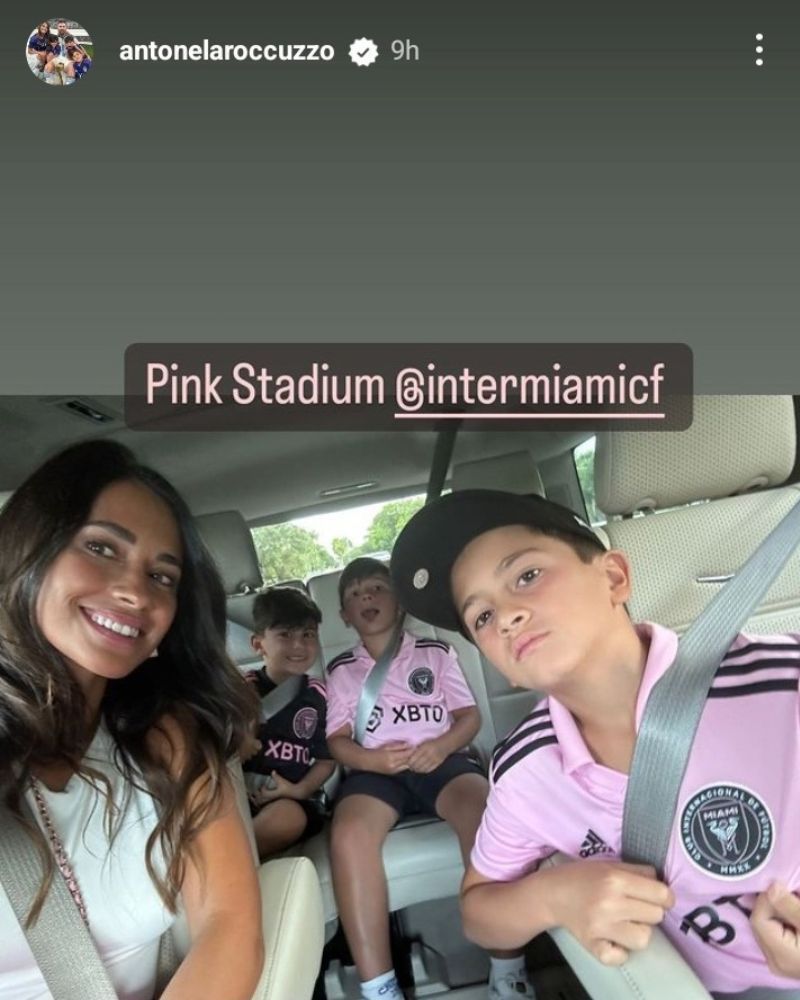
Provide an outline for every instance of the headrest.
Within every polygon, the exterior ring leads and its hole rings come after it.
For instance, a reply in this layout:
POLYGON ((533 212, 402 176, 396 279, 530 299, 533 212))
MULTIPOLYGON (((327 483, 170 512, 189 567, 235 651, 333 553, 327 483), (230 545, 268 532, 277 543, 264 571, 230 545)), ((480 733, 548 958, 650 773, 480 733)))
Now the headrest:
POLYGON ((322 645, 325 650, 338 646, 355 645, 359 642, 358 636, 354 629, 345 624, 340 615, 340 605, 338 593, 338 584, 342 570, 335 570, 313 576, 308 579, 307 586, 309 594, 321 610, 323 616, 319 631, 322 645))
POLYGON ((231 596, 250 592, 262 586, 261 572, 255 547, 250 531, 241 513, 231 510, 222 512, 197 516, 195 521, 202 538, 213 558, 222 577, 226 595, 231 596))
POLYGON ((486 459, 454 464, 452 475, 452 487, 453 491, 468 489, 492 489, 515 493, 545 495, 544 486, 537 467, 529 451, 520 451, 486 459))
POLYGON ((692 424, 686 431, 612 431, 598 435, 594 471, 597 506, 607 514, 628 514, 638 510, 661 509, 706 499, 715 499, 780 484, 786 480, 793 467, 795 456, 795 418, 791 396, 714 395, 694 397, 692 424))

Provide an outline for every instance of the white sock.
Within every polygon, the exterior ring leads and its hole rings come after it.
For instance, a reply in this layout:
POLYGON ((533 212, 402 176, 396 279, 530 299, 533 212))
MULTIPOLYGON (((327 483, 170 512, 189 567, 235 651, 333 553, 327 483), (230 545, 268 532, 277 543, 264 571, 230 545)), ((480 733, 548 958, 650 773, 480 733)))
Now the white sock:
POLYGON ((370 980, 360 984, 362 996, 362 1000, 403 1000, 403 996, 398 983, 394 969, 390 970, 370 980))
POLYGON ((507 958, 498 958, 493 956, 489 956, 491 965, 491 979, 498 978, 512 974, 517 980, 528 983, 528 976, 524 956, 522 954, 507 958))

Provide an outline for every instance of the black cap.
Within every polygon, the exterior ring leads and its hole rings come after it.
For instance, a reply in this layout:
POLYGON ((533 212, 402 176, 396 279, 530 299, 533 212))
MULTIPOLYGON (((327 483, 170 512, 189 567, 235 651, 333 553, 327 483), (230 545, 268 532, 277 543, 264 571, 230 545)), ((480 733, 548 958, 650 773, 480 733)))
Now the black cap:
POLYGON ((606 551, 603 542, 581 518, 568 508, 536 495, 524 495, 493 490, 461 490, 441 497, 425 506, 413 516, 398 537, 392 550, 391 571, 396 593, 401 604, 408 613, 437 627, 463 632, 461 620, 452 597, 450 575, 453 564, 465 547, 475 538, 495 528, 520 524, 542 532, 571 535, 595 544, 600 551, 606 551))

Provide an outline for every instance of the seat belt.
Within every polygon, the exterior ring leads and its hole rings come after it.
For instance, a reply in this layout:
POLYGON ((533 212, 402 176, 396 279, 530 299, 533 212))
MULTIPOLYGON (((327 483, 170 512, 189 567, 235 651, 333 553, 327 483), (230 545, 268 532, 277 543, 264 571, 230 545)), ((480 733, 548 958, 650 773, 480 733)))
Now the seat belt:
MULTIPOLYGON (((30 836, 15 816, 5 808, 0 808, 0 882, 9 900, 48 988, 56 1000, 117 1000, 117 996, 91 936, 60 873, 56 870, 38 918, 32 927, 25 929, 25 922, 32 903, 39 890, 44 873, 40 857, 30 836)), ((23 807, 31 824, 35 822, 23 798, 23 807)))
POLYGON ((375 707, 392 661, 395 657, 401 644, 403 635, 403 624, 401 619, 385 648, 371 669, 364 682, 357 707, 353 727, 353 740, 357 743, 362 744, 370 717, 375 707))
POLYGON ((293 676, 286 679, 261 698, 262 714, 261 722, 267 721, 276 715, 292 701, 300 693, 303 676, 293 676))
MULTIPOLYGON (((713 598, 679 641, 676 660, 654 687, 648 699, 636 739, 624 806, 621 853, 625 861, 652 864, 662 878, 679 794, 694 739, 713 678, 730 645, 800 543, 800 502, 796 502, 738 571, 713 598)), ((721 1000, 800 1000, 800 987, 785 989, 755 988, 734 994, 717 994, 721 1000)))
POLYGON ((717 593, 679 641, 676 660, 653 688, 647 701, 636 740, 625 799, 622 839, 623 858, 627 861, 652 864, 662 876, 680 789, 695 735, 711 683, 724 656, 739 631, 800 543, 800 502, 797 502, 751 555, 732 579, 717 593))

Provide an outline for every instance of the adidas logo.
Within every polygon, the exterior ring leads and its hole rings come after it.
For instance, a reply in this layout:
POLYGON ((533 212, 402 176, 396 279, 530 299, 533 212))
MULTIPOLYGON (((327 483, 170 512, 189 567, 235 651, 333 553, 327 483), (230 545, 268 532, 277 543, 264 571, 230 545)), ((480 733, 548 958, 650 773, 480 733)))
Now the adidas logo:
POLYGON ((593 830, 589 829, 580 849, 579 854, 581 858, 586 858, 604 853, 613 854, 612 850, 593 830))

